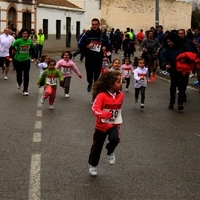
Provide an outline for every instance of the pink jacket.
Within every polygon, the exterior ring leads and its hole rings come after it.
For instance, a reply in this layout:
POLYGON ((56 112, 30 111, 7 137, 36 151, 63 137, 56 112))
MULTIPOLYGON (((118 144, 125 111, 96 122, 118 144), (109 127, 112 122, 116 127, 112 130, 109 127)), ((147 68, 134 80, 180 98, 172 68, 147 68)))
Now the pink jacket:
POLYGON ((72 75, 72 71, 74 71, 79 77, 81 74, 74 62, 72 60, 68 60, 62 59, 58 61, 56 65, 56 68, 59 69, 64 77, 64 78, 67 77, 71 77, 72 75))

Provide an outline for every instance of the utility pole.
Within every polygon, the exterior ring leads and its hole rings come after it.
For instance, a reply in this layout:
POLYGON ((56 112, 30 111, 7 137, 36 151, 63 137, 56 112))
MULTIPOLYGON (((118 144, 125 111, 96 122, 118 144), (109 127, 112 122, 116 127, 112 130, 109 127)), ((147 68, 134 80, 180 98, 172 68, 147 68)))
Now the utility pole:
POLYGON ((155 0, 155 26, 156 28, 159 24, 159 0, 155 0))

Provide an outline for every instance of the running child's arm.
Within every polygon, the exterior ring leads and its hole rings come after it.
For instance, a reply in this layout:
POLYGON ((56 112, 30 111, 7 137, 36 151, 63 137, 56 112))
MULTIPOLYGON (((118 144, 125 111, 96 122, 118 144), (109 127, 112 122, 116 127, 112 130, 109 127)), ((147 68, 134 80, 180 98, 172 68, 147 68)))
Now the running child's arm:
POLYGON ((71 68, 77 75, 81 80, 82 76, 77 66, 76 66, 74 62, 72 62, 71 68))
POLYGON ((98 118, 103 119, 110 119, 112 117, 112 113, 111 112, 107 112, 103 111, 103 96, 102 94, 98 94, 100 95, 96 95, 98 96, 96 97, 92 107, 93 114, 98 118))

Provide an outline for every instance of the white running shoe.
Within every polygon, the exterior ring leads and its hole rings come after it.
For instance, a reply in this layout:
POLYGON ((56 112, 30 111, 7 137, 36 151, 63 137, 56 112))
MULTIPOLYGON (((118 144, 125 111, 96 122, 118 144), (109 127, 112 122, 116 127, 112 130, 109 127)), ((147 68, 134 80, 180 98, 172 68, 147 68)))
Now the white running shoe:
POLYGON ((27 92, 23 92, 24 97, 25 96, 29 96, 29 93, 27 92))
POLYGON ((129 91, 128 88, 125 88, 125 91, 128 92, 129 91))
POLYGON ((21 84, 20 86, 17 82, 17 89, 21 89, 21 84))
POLYGON ((90 175, 93 176, 97 176, 97 168, 90 165, 89 170, 90 175))
POLYGON ((54 106, 52 105, 50 105, 49 109, 52 110, 54 109, 54 106))
POLYGON ((144 108, 145 106, 145 105, 141 103, 141 108, 144 108))
POLYGON ((116 161, 115 156, 113 152, 112 154, 108 155, 108 161, 110 165, 114 165, 115 163, 115 159, 116 161))
POLYGON ((65 94, 63 95, 67 98, 69 98, 69 94, 65 94))
POLYGON ((40 100, 41 104, 45 103, 44 102, 44 97, 42 96, 40 100))
POLYGON ((6 76, 4 76, 4 80, 8 80, 8 77, 6 76))

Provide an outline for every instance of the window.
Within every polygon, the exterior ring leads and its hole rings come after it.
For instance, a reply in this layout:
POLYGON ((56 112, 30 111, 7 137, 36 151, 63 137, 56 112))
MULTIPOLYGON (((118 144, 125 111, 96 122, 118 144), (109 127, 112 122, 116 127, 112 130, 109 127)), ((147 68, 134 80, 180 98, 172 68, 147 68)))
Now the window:
POLYGON ((43 32, 45 36, 45 39, 48 39, 48 20, 47 19, 43 19, 43 32))
POLYGON ((61 20, 56 20, 56 39, 61 39, 61 20))

